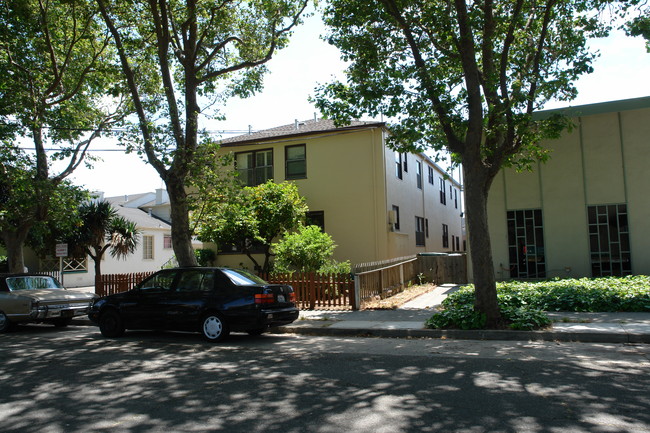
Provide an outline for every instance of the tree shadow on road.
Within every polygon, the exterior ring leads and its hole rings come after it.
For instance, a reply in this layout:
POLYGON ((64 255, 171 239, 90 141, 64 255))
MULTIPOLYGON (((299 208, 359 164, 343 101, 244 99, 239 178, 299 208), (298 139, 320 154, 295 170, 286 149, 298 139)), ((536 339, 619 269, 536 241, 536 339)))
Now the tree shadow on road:
MULTIPOLYGON (((396 354, 351 353, 330 340, 278 335, 255 337, 234 334, 222 344, 204 343, 197 334, 142 332, 128 332, 122 339, 103 339, 96 328, 62 330, 41 326, 29 326, 0 337, 0 373, 2 388, 0 395, 0 424, 3 432, 422 432, 445 431, 482 432, 648 431, 650 427, 650 377, 645 367, 610 370, 584 367, 559 351, 556 362, 536 360, 517 361, 504 357, 418 356, 399 353, 402 340, 393 340, 396 354)), ((373 345, 373 339, 347 339, 365 345, 373 345)))

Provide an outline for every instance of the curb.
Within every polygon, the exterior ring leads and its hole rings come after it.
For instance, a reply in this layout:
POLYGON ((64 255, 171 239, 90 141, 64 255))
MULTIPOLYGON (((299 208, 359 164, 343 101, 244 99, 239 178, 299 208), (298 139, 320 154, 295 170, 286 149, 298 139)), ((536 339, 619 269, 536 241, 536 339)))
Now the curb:
MULTIPOLYGON (((347 337, 389 338, 458 340, 497 341, 543 341, 597 343, 609 343, 650 344, 650 334, 625 333, 587 332, 555 331, 551 330, 541 331, 493 330, 422 329, 392 329, 348 328, 332 328, 325 326, 295 326, 287 325, 269 330, 270 334, 291 334, 317 336, 347 337)), ((74 319, 70 326, 98 326, 87 319, 74 319)))
POLYGON ((504 330, 490 330, 416 329, 353 329, 318 327, 309 327, 305 326, 299 327, 285 326, 268 331, 275 334, 291 334, 323 336, 371 337, 392 338, 418 338, 441 339, 476 340, 528 341, 552 341, 598 343, 650 343, 650 335, 644 334, 589 332, 528 331, 504 330))

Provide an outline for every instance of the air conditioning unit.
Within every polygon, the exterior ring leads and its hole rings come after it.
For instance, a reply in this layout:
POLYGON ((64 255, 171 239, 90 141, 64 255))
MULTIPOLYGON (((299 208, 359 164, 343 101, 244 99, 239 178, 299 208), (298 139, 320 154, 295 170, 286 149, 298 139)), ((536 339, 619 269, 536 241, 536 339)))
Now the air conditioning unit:
POLYGON ((397 212, 394 210, 392 210, 388 212, 388 221, 391 226, 394 226, 397 222, 397 212))

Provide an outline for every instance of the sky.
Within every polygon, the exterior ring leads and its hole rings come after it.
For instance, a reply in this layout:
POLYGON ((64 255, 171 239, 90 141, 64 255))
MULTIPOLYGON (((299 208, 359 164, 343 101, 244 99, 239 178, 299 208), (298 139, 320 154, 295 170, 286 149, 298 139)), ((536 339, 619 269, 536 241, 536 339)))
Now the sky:
MULTIPOLYGON (((319 37, 327 32, 318 15, 313 15, 296 29, 288 47, 278 52, 267 65, 270 72, 265 78, 264 91, 247 99, 232 99, 222 108, 227 120, 206 122, 207 130, 218 131, 223 138, 246 133, 249 129, 258 130, 289 124, 297 120, 308 120, 320 115, 308 99, 318 84, 324 84, 336 78, 343 78, 344 62, 340 60, 338 49, 328 44, 319 37)), ((650 55, 645 51, 644 39, 627 37, 621 32, 616 32, 608 39, 592 41, 592 47, 600 51, 601 56, 594 64, 594 73, 584 76, 576 83, 580 95, 570 105, 574 106, 595 103, 650 96, 650 55)), ((151 192, 164 186, 156 171, 134 154, 126 155, 114 140, 101 140, 91 146, 92 153, 103 160, 95 162, 93 170, 80 166, 70 178, 74 183, 92 191, 103 191, 106 197, 151 192)), ((568 106, 563 102, 547 104, 546 108, 558 108, 568 106)))

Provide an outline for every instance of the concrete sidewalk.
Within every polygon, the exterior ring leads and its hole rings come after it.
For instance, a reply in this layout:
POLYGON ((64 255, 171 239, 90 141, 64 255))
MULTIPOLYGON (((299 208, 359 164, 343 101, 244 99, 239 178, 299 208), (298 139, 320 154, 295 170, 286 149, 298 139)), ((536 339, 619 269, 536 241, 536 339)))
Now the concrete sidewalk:
POLYGON ((523 340, 566 341, 609 343, 650 343, 650 313, 593 313, 549 312, 549 316, 554 322, 550 329, 535 331, 493 330, 436 330, 424 328, 424 322, 436 312, 436 308, 448 294, 458 289, 454 285, 442 285, 395 310, 333 311, 301 311, 299 320, 290 325, 282 327, 273 332, 280 333, 295 333, 311 335, 348 336, 368 336, 398 338, 433 338, 489 340, 523 340))
MULTIPOLYGON (((394 338, 431 338, 477 340, 569 341, 601 343, 650 343, 650 313, 594 313, 548 312, 553 322, 552 328, 534 331, 496 330, 441 330, 425 329, 424 324, 437 310, 437 308, 447 295, 458 289, 456 285, 442 285, 394 310, 332 311, 317 311, 303 310, 295 323, 272 330, 273 333, 289 333, 325 336, 360 336, 394 338)), ((79 325, 88 325, 93 324, 86 318, 76 318, 73 323, 79 325)), ((83 288, 80 290, 90 290, 93 288, 83 288)))

